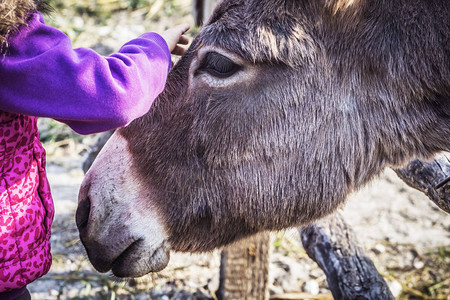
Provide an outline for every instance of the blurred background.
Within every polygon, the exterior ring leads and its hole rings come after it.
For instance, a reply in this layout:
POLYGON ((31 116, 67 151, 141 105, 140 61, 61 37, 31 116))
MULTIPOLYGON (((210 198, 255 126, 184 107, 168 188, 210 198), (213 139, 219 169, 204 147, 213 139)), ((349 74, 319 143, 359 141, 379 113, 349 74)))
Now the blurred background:
MULTIPOLYGON (((77 135, 66 126, 53 120, 41 119, 39 125, 43 142, 48 154, 48 174, 54 198, 56 213, 52 231, 53 265, 49 273, 29 286, 33 299, 165 299, 214 299, 219 280, 220 251, 203 254, 192 254, 172 253, 171 263, 164 271, 134 280, 121 281, 108 274, 100 274, 90 266, 78 237, 75 222, 78 189, 83 177, 81 166, 87 152, 96 140, 97 135, 85 136, 77 135)), ((387 170, 383 175, 361 191, 352 195, 343 210, 347 222, 352 225, 357 237, 380 272, 388 282, 393 294, 399 299, 450 299, 450 217, 441 211, 421 193, 406 186, 391 170, 387 170)), ((51 0, 55 11, 44 17, 47 23, 63 31, 71 38, 74 47, 89 47, 106 56, 118 50, 123 43, 147 31, 161 32, 169 27, 185 22, 191 23, 192 28, 188 34, 193 38, 200 28, 195 27, 191 12, 191 0, 51 0)), ((296 229, 271 234, 273 248, 270 263, 270 283, 269 290, 272 297, 284 295, 285 299, 332 299, 323 273, 307 256, 302 247, 296 229)))

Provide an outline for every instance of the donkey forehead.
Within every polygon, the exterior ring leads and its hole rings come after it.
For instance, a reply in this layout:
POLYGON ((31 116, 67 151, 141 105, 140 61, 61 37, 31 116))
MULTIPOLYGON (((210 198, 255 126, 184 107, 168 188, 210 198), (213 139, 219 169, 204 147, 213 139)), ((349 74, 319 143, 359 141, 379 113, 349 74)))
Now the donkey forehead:
POLYGON ((255 63, 281 63, 293 67, 303 64, 305 59, 312 58, 316 49, 314 41, 311 36, 310 29, 298 5, 301 1, 285 1, 270 0, 246 1, 232 0, 222 2, 208 23, 201 31, 198 38, 201 45, 214 45, 235 52, 250 62, 255 63))

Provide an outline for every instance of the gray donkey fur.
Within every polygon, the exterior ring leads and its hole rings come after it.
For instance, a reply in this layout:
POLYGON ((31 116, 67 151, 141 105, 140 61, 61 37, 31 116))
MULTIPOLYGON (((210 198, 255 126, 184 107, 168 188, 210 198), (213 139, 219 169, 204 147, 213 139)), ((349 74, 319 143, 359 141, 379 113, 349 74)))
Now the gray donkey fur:
POLYGON ((426 158, 440 151, 450 150, 450 8, 447 0, 225 0, 219 6, 210 20, 201 31, 186 54, 170 73, 166 89, 148 114, 117 133, 128 139, 136 171, 154 194, 152 206, 157 209, 170 237, 169 241, 172 249, 184 251, 206 251, 259 231, 276 230, 308 223, 333 212, 343 203, 347 195, 362 186, 388 166, 400 166, 414 157, 426 158), (238 58, 229 57, 237 71, 228 77, 219 76, 200 51, 208 48, 225 50, 238 58))

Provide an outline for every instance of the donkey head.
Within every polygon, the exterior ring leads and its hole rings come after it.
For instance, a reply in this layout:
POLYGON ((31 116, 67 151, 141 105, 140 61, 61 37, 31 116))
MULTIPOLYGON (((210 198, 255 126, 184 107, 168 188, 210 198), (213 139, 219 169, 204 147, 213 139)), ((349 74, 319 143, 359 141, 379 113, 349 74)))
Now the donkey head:
POLYGON ((229 0, 221 3, 184 56, 170 73, 165 91, 157 100, 149 113, 114 134, 88 172, 81 190, 77 221, 82 241, 94 266, 100 271, 112 270, 116 276, 137 276, 164 268, 169 260, 169 250, 188 251, 207 251, 260 231, 281 229, 307 223, 333 212, 344 200, 347 194, 362 185, 388 165, 398 165, 415 156, 428 156, 438 151, 450 149, 449 60, 448 29, 450 20, 447 6, 438 7, 438 1, 411 4, 407 1, 387 1, 373 3, 366 1, 248 0, 229 0))

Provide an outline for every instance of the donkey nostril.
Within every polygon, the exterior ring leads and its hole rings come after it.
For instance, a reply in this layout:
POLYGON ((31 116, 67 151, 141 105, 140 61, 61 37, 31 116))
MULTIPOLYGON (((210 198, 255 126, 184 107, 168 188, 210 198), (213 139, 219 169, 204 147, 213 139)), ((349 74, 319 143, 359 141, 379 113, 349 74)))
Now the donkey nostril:
POLYGON ((76 224, 79 230, 80 231, 85 228, 87 227, 90 213, 91 206, 91 202, 89 197, 88 197, 84 199, 79 203, 76 213, 76 224))

